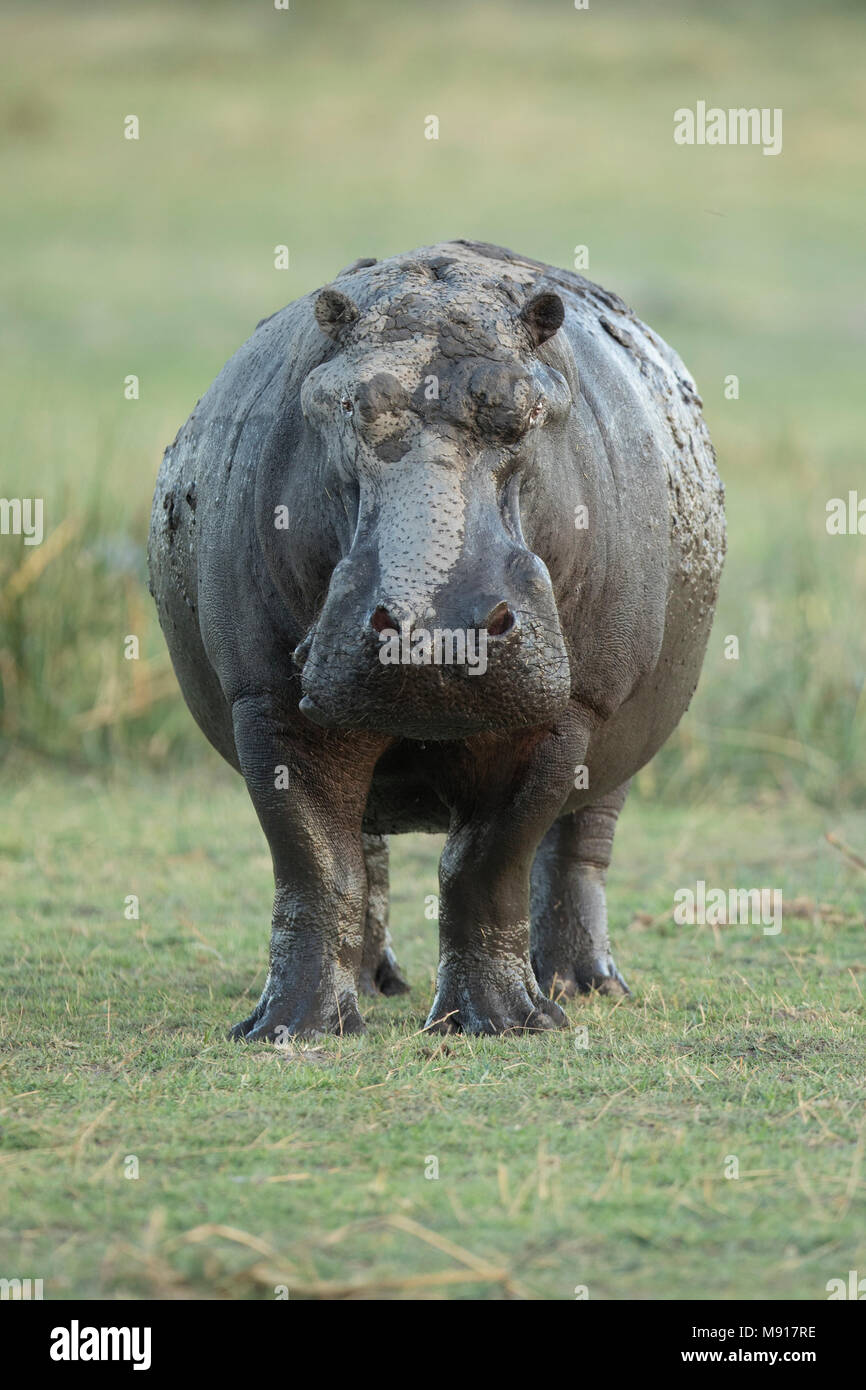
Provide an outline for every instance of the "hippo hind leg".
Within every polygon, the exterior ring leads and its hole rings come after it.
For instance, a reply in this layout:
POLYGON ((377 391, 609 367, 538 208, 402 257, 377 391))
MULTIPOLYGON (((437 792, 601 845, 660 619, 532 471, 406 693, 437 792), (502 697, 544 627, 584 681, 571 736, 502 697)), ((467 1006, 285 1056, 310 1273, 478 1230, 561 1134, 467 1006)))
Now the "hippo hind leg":
POLYGON ((553 824, 539 847, 532 870, 532 963, 539 984, 548 997, 556 998, 594 991, 618 998, 630 992, 614 962, 609 939, 605 885, 617 820, 628 790, 628 783, 592 805, 563 817, 553 824))
POLYGON ((380 994, 390 996, 408 993, 409 986, 394 955, 388 923, 389 909, 389 852, 387 839, 382 835, 362 834, 362 840, 368 883, 368 896, 359 989, 367 995, 380 994))

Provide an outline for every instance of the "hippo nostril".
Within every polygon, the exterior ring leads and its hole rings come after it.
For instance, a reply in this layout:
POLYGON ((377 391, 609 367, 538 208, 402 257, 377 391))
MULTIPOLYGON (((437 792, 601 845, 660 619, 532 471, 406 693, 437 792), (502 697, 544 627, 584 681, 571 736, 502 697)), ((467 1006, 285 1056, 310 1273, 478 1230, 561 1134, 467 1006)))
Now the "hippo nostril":
POLYGON ((395 620, 384 606, 380 605, 374 611, 370 619, 371 626, 378 633, 388 630, 400 631, 400 624, 395 620))
POLYGON ((487 633, 493 637, 501 637, 508 633, 514 626, 516 621, 515 616, 506 603, 502 601, 492 609, 487 618, 485 625, 487 633))

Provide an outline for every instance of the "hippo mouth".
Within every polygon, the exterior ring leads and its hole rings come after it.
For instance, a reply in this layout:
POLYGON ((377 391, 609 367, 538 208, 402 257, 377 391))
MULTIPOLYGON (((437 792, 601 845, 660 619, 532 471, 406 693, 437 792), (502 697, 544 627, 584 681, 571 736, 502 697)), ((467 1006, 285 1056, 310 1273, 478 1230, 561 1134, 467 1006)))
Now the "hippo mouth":
POLYGON ((364 728, 387 735, 422 741, 451 741, 490 731, 495 727, 489 720, 456 713, 418 716, 404 715, 397 721, 383 710, 378 717, 372 713, 363 718, 353 718, 337 712, 329 712, 319 707, 309 695, 305 695, 299 703, 300 712, 312 722, 326 729, 351 728, 364 728))

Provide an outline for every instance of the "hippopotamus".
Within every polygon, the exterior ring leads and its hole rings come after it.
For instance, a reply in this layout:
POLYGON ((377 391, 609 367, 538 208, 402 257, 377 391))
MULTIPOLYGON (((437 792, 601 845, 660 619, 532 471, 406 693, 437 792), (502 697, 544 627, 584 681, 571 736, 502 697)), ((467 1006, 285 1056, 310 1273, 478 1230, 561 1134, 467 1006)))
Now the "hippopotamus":
POLYGON ((611 954, 604 890, 614 833, 630 780, 668 738, 691 701, 707 645, 725 550, 723 492, 695 384, 677 355, 617 297, 578 275, 489 244, 458 239, 384 259, 360 258, 323 287, 265 319, 225 366, 166 452, 156 484, 149 547, 151 587, 180 688, 203 734, 243 778, 271 850, 275 883, 268 971, 259 1002, 231 1031, 236 1040, 271 1041, 364 1030, 358 993, 406 990, 387 924, 387 836, 407 832, 446 832, 439 870, 439 965, 427 1029, 493 1035, 568 1026, 562 1003, 577 992, 621 996, 628 990, 611 954))

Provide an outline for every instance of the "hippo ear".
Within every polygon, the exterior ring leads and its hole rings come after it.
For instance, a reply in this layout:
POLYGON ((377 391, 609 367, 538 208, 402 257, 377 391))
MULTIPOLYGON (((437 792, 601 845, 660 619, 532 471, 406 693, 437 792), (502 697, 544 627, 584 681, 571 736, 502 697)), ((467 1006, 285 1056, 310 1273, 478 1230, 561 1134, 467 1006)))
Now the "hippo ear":
POLYGON ((527 327, 534 346, 539 347, 556 332, 563 322, 565 312, 562 300, 555 292, 541 291, 532 296, 524 305, 519 316, 527 327))
POLYGON ((336 289, 328 287, 321 291, 315 303, 314 312, 319 326, 326 335, 335 339, 359 317, 359 310, 350 298, 336 289))

